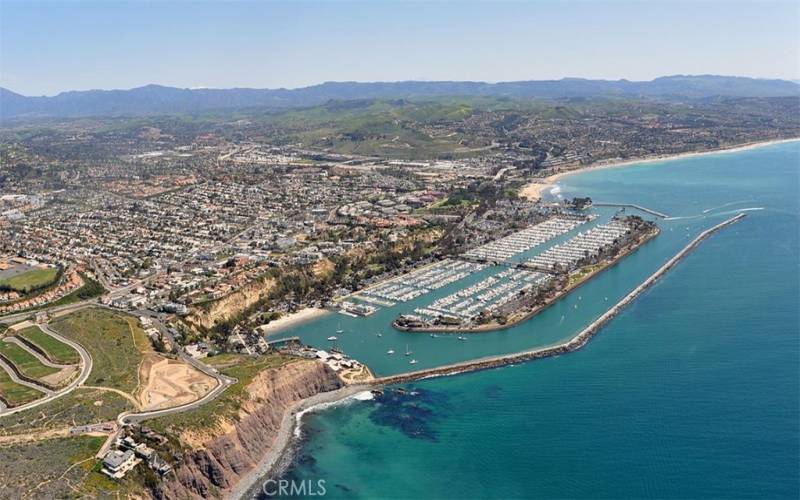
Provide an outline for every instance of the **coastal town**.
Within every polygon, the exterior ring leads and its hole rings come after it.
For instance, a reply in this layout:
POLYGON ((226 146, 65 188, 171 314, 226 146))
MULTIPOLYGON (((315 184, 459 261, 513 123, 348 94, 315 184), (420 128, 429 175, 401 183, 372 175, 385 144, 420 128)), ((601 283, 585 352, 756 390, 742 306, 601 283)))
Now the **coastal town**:
POLYGON ((800 499, 800 1, 702 1, 284 0, 0 0, 0 500, 541 500, 800 499))
MULTIPOLYGON (((791 137, 800 131, 796 117, 775 99, 740 104, 757 109, 734 130, 724 106, 697 102, 707 123, 698 128, 698 116, 680 103, 648 103, 661 108, 658 117, 641 115, 631 101, 615 116, 602 104, 553 103, 545 119, 539 111, 476 107, 458 119, 440 119, 442 103, 423 103, 411 119, 403 106, 393 111, 391 124, 404 117, 396 135, 356 132, 347 113, 322 127, 308 110, 289 121, 255 116, 224 124, 236 134, 222 133, 214 120, 191 125, 155 117, 113 125, 103 119, 43 129, 33 136, 19 123, 1 129, 0 210, 0 456, 55 438, 91 448, 90 469, 69 468, 68 475, 88 497, 121 490, 159 497, 212 496, 211 491, 240 494, 250 479, 236 470, 264 473, 291 437, 292 418, 309 405, 365 393, 381 394, 388 385, 562 354, 581 347, 632 298, 622 295, 601 305, 610 313, 555 347, 535 347, 478 362, 458 353, 476 336, 512 329, 563 301, 575 300, 575 291, 649 245, 662 231, 667 214, 623 200, 594 200, 585 196, 564 197, 550 189, 557 176, 596 166, 712 151, 791 137), (757 113, 771 115, 780 125, 762 126, 757 113)), ((63 485, 50 490, 44 474, 21 477, 13 492, 41 486, 43 495, 61 495, 63 485)), ((355 112, 381 121, 387 117, 368 106, 355 112)), ((651 276, 653 282, 672 265, 651 276)))

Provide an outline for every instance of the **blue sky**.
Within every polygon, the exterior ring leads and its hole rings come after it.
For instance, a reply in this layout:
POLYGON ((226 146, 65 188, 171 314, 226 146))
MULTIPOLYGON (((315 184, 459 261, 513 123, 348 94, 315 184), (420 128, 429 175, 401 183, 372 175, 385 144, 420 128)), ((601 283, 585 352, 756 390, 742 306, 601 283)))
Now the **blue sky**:
POLYGON ((472 1, 406 2, 372 1, 283 2, 179 1, 175 2, 71 1, 44 3, 0 0, 0 86, 28 95, 52 95, 65 90, 128 88, 154 83, 182 87, 299 87, 327 81, 462 80, 500 81, 570 77, 643 80, 670 74, 720 74, 800 80, 800 2, 660 1, 537 1, 491 2, 472 1))

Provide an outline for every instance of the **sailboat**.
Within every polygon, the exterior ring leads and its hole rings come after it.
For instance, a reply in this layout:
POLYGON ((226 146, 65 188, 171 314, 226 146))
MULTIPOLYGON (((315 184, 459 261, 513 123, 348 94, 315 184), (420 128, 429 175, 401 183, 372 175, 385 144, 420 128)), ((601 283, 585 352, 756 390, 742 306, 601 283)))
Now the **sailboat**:
POLYGON ((417 364, 417 360, 415 359, 413 359, 408 363, 412 365, 417 364))
POLYGON ((345 332, 341 329, 341 323, 338 324, 338 329, 336 331, 337 334, 340 335, 345 332))
POLYGON ((413 354, 412 351, 409 350, 408 343, 406 346, 406 350, 405 355, 408 356, 412 354, 413 354))

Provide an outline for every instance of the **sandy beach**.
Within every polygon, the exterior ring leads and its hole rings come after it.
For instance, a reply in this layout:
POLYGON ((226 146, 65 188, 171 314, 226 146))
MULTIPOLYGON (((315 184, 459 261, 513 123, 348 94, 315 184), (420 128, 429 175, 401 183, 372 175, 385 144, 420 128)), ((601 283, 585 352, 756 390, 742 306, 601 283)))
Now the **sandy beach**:
POLYGON ((229 498, 238 500, 252 497, 261 487, 260 480, 268 475, 284 456, 286 451, 291 443, 298 425, 298 421, 304 414, 317 408, 321 409, 330 405, 344 400, 358 393, 370 390, 372 386, 360 385, 344 386, 337 390, 318 394, 307 399, 299 401, 289 408, 284 414, 279 431, 271 448, 255 468, 244 476, 230 492, 229 498))
POLYGON ((742 151, 782 143, 798 141, 800 138, 794 138, 751 143, 699 152, 690 152, 673 155, 660 155, 627 160, 605 160, 583 167, 558 171, 546 177, 537 179, 522 188, 519 195, 534 201, 542 198, 543 193, 555 186, 558 180, 568 176, 592 170, 614 168, 637 164, 642 164, 694 157, 712 154, 729 153, 742 151))
POLYGON ((276 333, 282 330, 322 316, 329 313, 327 310, 318 308, 309 307, 300 310, 294 313, 287 314, 276 320, 271 321, 260 329, 265 333, 268 335, 276 333))

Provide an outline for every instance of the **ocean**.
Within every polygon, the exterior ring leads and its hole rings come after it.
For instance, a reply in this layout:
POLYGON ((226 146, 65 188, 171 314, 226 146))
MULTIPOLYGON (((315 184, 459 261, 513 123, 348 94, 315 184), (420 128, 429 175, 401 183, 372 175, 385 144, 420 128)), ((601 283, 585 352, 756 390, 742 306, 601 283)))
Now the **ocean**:
MULTIPOLYGON (((745 150, 590 171, 561 179, 558 196, 591 196, 595 201, 639 204, 668 214, 659 237, 530 321, 504 331, 471 335, 467 341, 392 331, 389 321, 399 312, 419 306, 453 290, 449 288, 363 319, 332 314, 281 333, 322 347, 334 330, 342 328, 341 347, 381 375, 409 371, 406 358, 386 356, 388 346, 400 352, 408 343, 419 361, 417 368, 551 344, 569 338, 622 297, 702 231, 743 210, 749 217, 713 235, 613 320, 583 350, 557 357, 491 370, 409 384, 368 401, 354 401, 305 416, 294 459, 282 478, 298 481, 325 481, 326 498, 752 498, 798 498, 800 494, 800 307, 800 222, 800 141, 745 150)), ((616 209, 596 208, 602 220, 616 209)))

